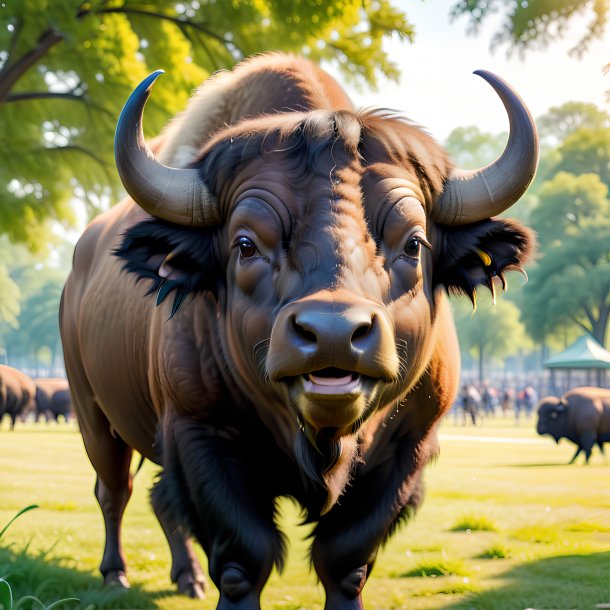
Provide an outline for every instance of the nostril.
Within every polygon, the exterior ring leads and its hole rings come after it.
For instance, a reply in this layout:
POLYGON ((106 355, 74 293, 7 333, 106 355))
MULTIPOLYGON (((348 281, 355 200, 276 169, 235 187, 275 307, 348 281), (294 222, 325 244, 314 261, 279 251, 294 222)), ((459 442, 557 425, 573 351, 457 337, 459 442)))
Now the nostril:
POLYGON ((368 322, 363 322, 358 325, 355 329, 352 334, 352 342, 366 337, 370 332, 373 327, 374 323, 374 317, 368 322))
POLYGON ((292 329, 299 337, 309 343, 317 343, 317 337, 315 333, 308 329, 306 324, 301 321, 297 320, 297 316, 293 316, 291 320, 292 329))

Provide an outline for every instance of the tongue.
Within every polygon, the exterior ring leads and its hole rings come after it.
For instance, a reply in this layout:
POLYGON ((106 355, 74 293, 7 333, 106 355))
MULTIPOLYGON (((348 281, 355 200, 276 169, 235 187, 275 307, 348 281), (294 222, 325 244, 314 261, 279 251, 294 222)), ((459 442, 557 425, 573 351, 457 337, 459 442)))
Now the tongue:
POLYGON ((351 374, 341 377, 325 377, 317 376, 313 374, 309 374, 309 380, 318 385, 327 386, 332 386, 343 385, 347 384, 352 381, 352 376, 351 374))

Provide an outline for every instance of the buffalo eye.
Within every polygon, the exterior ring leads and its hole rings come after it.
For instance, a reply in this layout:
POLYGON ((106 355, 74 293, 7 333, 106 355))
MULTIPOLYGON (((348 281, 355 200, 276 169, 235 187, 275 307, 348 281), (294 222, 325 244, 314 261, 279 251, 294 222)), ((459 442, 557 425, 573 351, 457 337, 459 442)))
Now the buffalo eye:
POLYGON ((430 245, 422 235, 417 234, 409 237, 406 242, 404 248, 404 252, 403 256, 406 256, 413 259, 419 259, 421 252, 421 246, 430 247, 430 245))
POLYGON ((404 248, 404 252, 409 256, 415 258, 419 257, 421 245, 419 238, 416 236, 411 236, 407 241, 404 248))
POLYGON ((246 237, 240 237, 237 242, 237 247, 238 245, 241 260, 249 259, 254 257, 258 255, 258 250, 256 246, 253 241, 246 237))

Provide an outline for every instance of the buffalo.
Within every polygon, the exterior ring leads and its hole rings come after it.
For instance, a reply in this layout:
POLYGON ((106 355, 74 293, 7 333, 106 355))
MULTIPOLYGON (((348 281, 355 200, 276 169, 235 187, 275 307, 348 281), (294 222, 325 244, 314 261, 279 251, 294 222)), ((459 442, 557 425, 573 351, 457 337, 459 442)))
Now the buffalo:
POLYGON ((72 406, 69 385, 67 379, 63 378, 38 378, 34 380, 36 388, 36 394, 35 398, 36 406, 36 420, 44 416, 47 422, 53 419, 58 422, 61 416, 67 421, 72 417, 72 406))
POLYGON ((14 429, 17 418, 24 418, 34 407, 34 402, 36 391, 34 383, 29 376, 15 368, 5 365, 0 365, 0 422, 5 414, 9 415, 11 419, 11 429, 14 429))
POLYGON ((459 384, 459 350, 446 292, 465 293, 475 302, 477 285, 504 285, 506 270, 520 270, 533 253, 533 233, 515 220, 496 217, 518 200, 534 176, 538 155, 537 131, 524 102, 505 81, 488 71, 477 72, 501 97, 511 124, 505 151, 487 167, 470 171, 455 168, 440 145, 420 128, 388 109, 357 111, 335 80, 306 59, 274 54, 257 56, 206 80, 185 109, 149 147, 142 133, 143 109, 158 72, 145 79, 130 96, 117 123, 115 150, 119 175, 130 197, 92 222, 76 245, 73 268, 63 291, 60 319, 67 372, 86 451, 97 473, 95 492, 104 516, 106 542, 100 569, 106 581, 128 586, 121 542, 121 518, 133 486, 129 468, 133 449, 163 467, 150 496, 172 551, 171 575, 182 593, 203 596, 203 576, 190 545, 193 536, 207 553, 210 577, 220 591, 218 610, 260 608, 260 593, 273 567, 282 568, 287 541, 277 525, 276 498, 287 495, 299 502, 313 527, 311 560, 326 593, 326 609, 362 609, 361 593, 382 544, 414 512, 422 497, 422 468, 437 452, 437 424, 453 402, 459 384))
POLYGON ((589 462, 593 446, 597 443, 603 454, 603 443, 610 442, 610 390, 596 387, 578 387, 567 392, 560 397, 549 396, 539 402, 537 408, 538 415, 537 432, 540 435, 548 434, 558 443, 561 438, 566 438, 577 445, 577 449, 569 463, 573 464, 579 454, 584 451, 586 464, 589 462))

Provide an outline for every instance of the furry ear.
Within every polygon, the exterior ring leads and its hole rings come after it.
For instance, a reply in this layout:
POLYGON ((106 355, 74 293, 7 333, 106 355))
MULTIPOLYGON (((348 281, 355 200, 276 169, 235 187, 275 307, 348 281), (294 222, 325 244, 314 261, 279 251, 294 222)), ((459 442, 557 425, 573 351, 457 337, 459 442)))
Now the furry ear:
POLYGON ((223 277, 220 266, 213 247, 213 234, 216 229, 205 229, 179 226, 159 219, 147 219, 136 224, 125 232, 120 246, 114 250, 114 254, 123 260, 123 269, 137 276, 136 282, 145 279, 151 280, 151 285, 146 295, 157 292, 156 306, 160 305, 171 292, 175 293, 170 318, 173 317, 189 294, 208 290, 215 293, 223 277))
POLYGON ((434 273, 434 285, 443 285, 449 293, 464 294, 468 296, 476 309, 476 286, 481 285, 488 286, 495 304, 495 293, 494 278, 499 277, 504 291, 507 286, 505 272, 511 270, 518 271, 528 278, 522 266, 532 258, 535 247, 534 232, 514 220, 493 218, 479 222, 460 227, 443 226, 438 228, 443 232, 442 247, 434 273))

